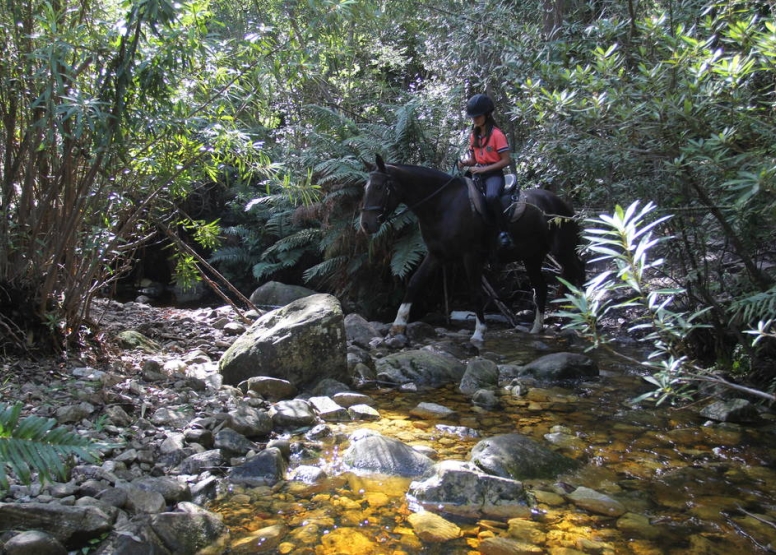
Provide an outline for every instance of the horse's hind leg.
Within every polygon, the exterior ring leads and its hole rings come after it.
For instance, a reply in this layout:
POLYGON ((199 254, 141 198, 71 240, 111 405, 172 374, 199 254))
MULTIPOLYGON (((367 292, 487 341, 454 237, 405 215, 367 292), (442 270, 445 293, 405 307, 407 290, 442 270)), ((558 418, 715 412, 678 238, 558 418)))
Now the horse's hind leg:
POLYGON ((548 289, 547 284, 541 272, 542 259, 531 259, 524 261, 525 267, 534 292, 535 317, 530 333, 535 334, 541 332, 544 326, 545 309, 548 289))
POLYGON ((418 293, 425 284, 432 273, 438 265, 437 259, 428 254, 410 280, 406 292, 390 330, 390 335, 396 335, 405 332, 408 321, 412 304, 418 293))

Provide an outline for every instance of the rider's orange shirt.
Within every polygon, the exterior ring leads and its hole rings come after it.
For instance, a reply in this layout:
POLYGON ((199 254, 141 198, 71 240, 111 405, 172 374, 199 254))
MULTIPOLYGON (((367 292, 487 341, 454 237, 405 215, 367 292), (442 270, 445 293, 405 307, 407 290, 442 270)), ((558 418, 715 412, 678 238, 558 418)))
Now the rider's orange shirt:
POLYGON ((474 132, 470 135, 469 142, 470 150, 477 165, 488 165, 498 162, 501 158, 501 153, 510 149, 508 141, 505 135, 499 128, 494 126, 488 136, 480 139, 481 146, 477 147, 474 146, 475 140, 474 132))

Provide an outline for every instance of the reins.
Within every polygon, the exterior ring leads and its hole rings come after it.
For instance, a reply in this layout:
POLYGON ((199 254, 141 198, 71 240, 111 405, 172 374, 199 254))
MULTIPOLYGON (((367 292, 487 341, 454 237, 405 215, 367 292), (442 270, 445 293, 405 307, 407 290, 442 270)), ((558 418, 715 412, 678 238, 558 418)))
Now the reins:
MULTIPOLYGON (((383 224, 395 218, 403 215, 407 212, 411 212, 424 203, 430 200, 440 193, 456 179, 459 175, 452 175, 448 181, 431 193, 422 199, 398 213, 394 213, 384 219, 383 224)), ((361 211, 372 211, 381 210, 384 214, 385 210, 385 206, 377 207, 370 206, 362 208, 361 211)), ((392 184, 394 180, 393 177, 386 173, 388 180, 387 188, 389 192, 394 190, 392 184)))

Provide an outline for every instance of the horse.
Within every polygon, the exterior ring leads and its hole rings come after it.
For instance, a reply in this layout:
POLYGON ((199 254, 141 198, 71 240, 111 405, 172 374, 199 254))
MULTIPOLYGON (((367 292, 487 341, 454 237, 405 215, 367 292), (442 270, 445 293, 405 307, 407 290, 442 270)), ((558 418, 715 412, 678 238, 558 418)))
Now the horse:
MULTIPOLYGON (((361 207, 360 228, 369 235, 374 234, 401 203, 416 215, 427 254, 411 278, 391 328, 391 335, 403 333, 407 325, 412 304, 428 279, 442 263, 463 262, 476 318, 475 330, 469 341, 482 344, 487 329, 484 317, 483 269, 495 244, 495 229, 474 208, 465 179, 460 175, 451 175, 428 167, 387 163, 377 154, 376 165, 369 174, 361 207)), ((551 192, 543 189, 525 190, 525 209, 519 218, 509 223, 514 246, 498 254, 499 261, 508 262, 519 260, 523 262, 534 293, 535 317, 530 333, 539 333, 543 330, 548 287, 540 269, 546 256, 551 252, 561 267, 561 277, 577 287, 585 282, 584 262, 578 257, 579 228, 570 205, 551 192)))

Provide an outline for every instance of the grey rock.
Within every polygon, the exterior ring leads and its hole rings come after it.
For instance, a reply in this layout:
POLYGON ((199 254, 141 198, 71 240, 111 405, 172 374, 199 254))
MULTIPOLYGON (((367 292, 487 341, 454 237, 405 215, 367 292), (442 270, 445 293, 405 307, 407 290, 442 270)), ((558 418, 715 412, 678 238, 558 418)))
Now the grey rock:
POLYGON ((518 373, 520 377, 528 375, 542 381, 576 380, 599 376, 599 370, 596 362, 586 356, 574 353, 565 353, 561 352, 545 355, 520 368, 518 373))
POLYGON ((186 510, 162 513, 153 516, 150 521, 150 526, 153 531, 171 553, 176 554, 189 554, 206 553, 214 555, 226 552, 229 546, 230 532, 220 516, 205 510, 194 507, 190 504, 182 504, 186 510))
POLYGON ((229 428, 224 428, 215 433, 214 439, 214 447, 221 450, 226 458, 237 456, 243 456, 254 448, 254 444, 248 438, 234 430, 229 428))
POLYGON ((476 406, 489 410, 496 410, 500 405, 500 400, 494 391, 490 389, 478 389, 472 396, 472 403, 476 406))
POLYGON ((494 389, 498 386, 499 370, 495 362, 487 359, 478 358, 468 362, 464 375, 460 382, 459 389, 462 394, 471 396, 477 391, 481 389, 493 388, 494 389))
POLYGON ((167 504, 174 504, 184 501, 189 501, 191 498, 191 492, 188 484, 179 480, 174 477, 166 476, 155 477, 149 476, 145 476, 132 481, 131 485, 135 488, 147 491, 153 491, 161 494, 167 504))
POLYGON ((379 380, 397 384, 414 383, 434 387, 452 383, 457 383, 461 380, 466 368, 464 364, 452 356, 427 350, 410 350, 388 355, 375 362, 376 373, 379 380))
POLYGON ((346 408, 341 406, 327 396, 310 397, 308 401, 312 406, 319 418, 326 422, 343 422, 350 421, 351 417, 346 408))
POLYGON ((92 506, 83 507, 67 506, 56 503, 47 504, 37 503, 0 503, 0 531, 11 530, 44 530, 63 544, 67 545, 79 541, 86 541, 98 537, 112 529, 113 520, 101 510, 92 506))
POLYGON ((297 300, 260 318, 226 350, 219 362, 219 368, 225 384, 235 385, 254 376, 267 376, 285 379, 302 389, 327 376, 345 382, 349 381, 347 369, 344 321, 339 301, 331 295, 319 294, 297 300))
POLYGON ((177 467, 177 472, 181 474, 199 474, 204 471, 208 471, 223 466, 225 462, 220 450, 214 449, 192 455, 183 460, 177 467))
POLYGON ((297 393, 297 387, 287 380, 266 376, 257 376, 248 379, 245 385, 248 391, 252 391, 258 393, 263 398, 271 402, 293 398, 297 393))
POLYGON ((748 423, 759 421, 760 417, 756 407, 752 403, 745 399, 737 399, 721 400, 713 402, 705 407, 700 411, 700 415, 706 418, 721 422, 748 423))
POLYGON ((420 476, 433 465, 433 461, 428 457, 420 453, 398 440, 373 433, 355 434, 351 437, 351 444, 343 455, 343 461, 348 467, 357 472, 386 474, 392 476, 415 477, 420 476))
POLYGON ((228 413, 228 419, 227 426, 237 432, 249 438, 260 437, 266 436, 272 431, 273 425, 271 416, 267 411, 253 407, 244 405, 228 413))
POLYGON ((255 305, 261 307, 268 307, 275 308, 284 306, 299 299, 315 294, 316 292, 310 289, 300 286, 283 284, 275 281, 271 281, 262 285, 253 292, 250 297, 250 301, 255 305))
POLYGON ((430 510, 441 511, 454 515, 467 518, 498 517, 509 517, 530 513, 522 482, 506 478, 489 475, 470 462, 448 460, 436 464, 426 476, 411 483, 408 493, 411 499, 430 510))
POLYGON ((513 433, 499 435, 484 439, 477 443, 470 454, 470 460, 486 473, 510 479, 519 480, 538 478, 552 478, 576 468, 579 464, 574 460, 559 454, 545 447, 532 439, 522 435, 513 433))
POLYGON ((287 464, 281 453, 280 449, 270 447, 247 460, 242 464, 232 468, 229 474, 230 481, 236 484, 243 484, 253 487, 263 485, 273 485, 283 478, 287 467, 287 464))
POLYGON ((4 546, 4 553, 7 555, 67 555, 67 551, 63 545, 57 539, 46 533, 41 531, 32 530, 19 533, 6 542, 4 546))
POLYGON ((382 337, 377 327, 358 314, 352 313, 345 316, 344 322, 347 340, 361 347, 368 348, 371 340, 376 337, 382 337))
POLYGON ((281 401, 274 404, 269 411, 269 415, 274 425, 279 428, 293 429, 312 425, 318 420, 312 408, 308 402, 301 399, 293 399, 295 400, 281 401))

